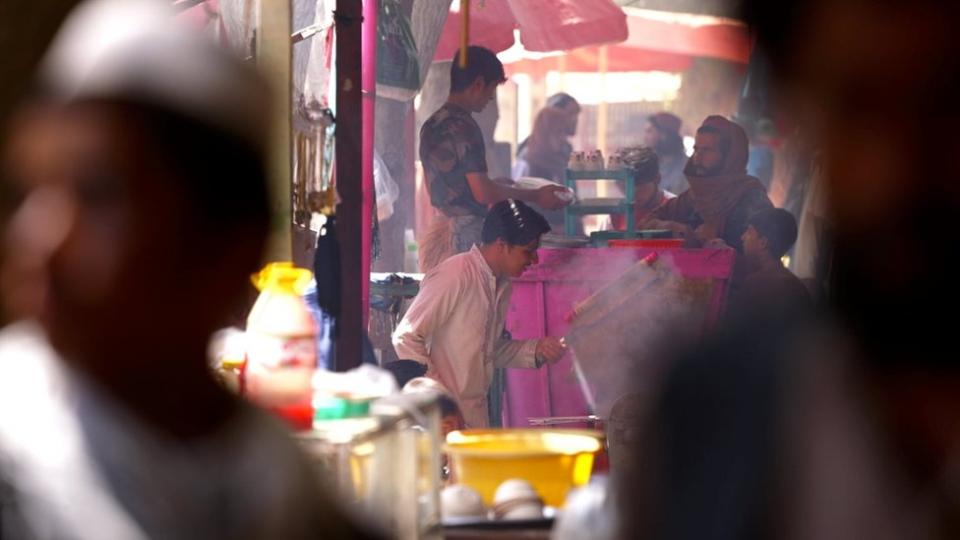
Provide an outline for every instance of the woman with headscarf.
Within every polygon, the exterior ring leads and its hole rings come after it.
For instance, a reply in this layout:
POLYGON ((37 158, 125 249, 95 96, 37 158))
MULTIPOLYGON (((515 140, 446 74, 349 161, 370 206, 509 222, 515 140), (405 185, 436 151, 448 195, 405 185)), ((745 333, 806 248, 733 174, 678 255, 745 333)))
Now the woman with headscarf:
MULTIPOLYGON (((546 102, 545 108, 557 109, 566 115, 566 120, 562 128, 567 137, 572 137, 576 134, 579 115, 581 111, 581 107, 578 101, 570 95, 564 92, 560 92, 549 97, 546 102)), ((517 157, 521 158, 529 143, 531 137, 528 137, 519 143, 517 150, 517 157)), ((565 141, 565 147, 568 159, 573 149, 571 144, 565 141)))
POLYGON ((667 191, 677 194, 681 193, 689 187, 683 172, 687 159, 680 130, 682 125, 682 120, 675 115, 667 112, 662 112, 649 116, 643 137, 644 145, 654 149, 659 161, 661 181, 661 186, 667 191))
POLYGON ((513 168, 513 177, 532 176, 549 179, 558 182, 562 182, 569 157, 569 145, 567 141, 566 126, 569 121, 566 113, 559 109, 551 107, 545 107, 538 114, 535 121, 533 131, 526 146, 520 152, 516 163, 513 168))
POLYGON ((683 171, 690 185, 689 189, 654 212, 644 226, 648 228, 667 228, 688 239, 688 245, 699 246, 717 238, 742 253, 742 235, 746 229, 749 217, 755 213, 773 206, 766 194, 766 189, 760 181, 746 173, 748 154, 748 139, 742 127, 720 116, 715 115, 707 118, 697 132, 694 153, 683 171))
MULTIPOLYGON (((562 184, 572 147, 567 140, 570 119, 568 113, 559 108, 549 106, 542 109, 537 115, 532 133, 526 144, 521 150, 512 171, 513 179, 525 176, 544 178, 562 184)), ((543 215, 555 230, 563 230, 564 210, 544 210, 543 215)))

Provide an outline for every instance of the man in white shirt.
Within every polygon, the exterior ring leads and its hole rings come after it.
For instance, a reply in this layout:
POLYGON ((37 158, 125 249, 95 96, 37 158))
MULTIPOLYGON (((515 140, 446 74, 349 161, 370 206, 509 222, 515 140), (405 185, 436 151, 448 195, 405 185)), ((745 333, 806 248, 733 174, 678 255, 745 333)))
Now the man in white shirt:
POLYGON ((538 368, 544 363, 556 363, 567 350, 562 341, 551 337, 534 340, 512 340, 506 335, 504 326, 511 292, 510 278, 519 276, 531 265, 536 263, 540 237, 551 229, 543 217, 521 201, 509 199, 492 206, 484 221, 481 238, 482 244, 446 260, 427 274, 416 297, 394 334, 393 343, 399 358, 413 360, 427 365, 427 376, 436 379, 452 392, 462 411, 467 427, 480 428, 488 426, 488 392, 495 368, 538 368))

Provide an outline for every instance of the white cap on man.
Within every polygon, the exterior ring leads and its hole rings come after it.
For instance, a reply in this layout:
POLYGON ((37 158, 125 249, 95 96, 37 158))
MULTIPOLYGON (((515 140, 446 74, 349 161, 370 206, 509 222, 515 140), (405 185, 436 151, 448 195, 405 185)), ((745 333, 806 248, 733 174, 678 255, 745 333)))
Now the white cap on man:
POLYGON ((268 94, 265 83, 251 65, 247 65, 229 50, 216 44, 206 35, 177 20, 171 2, 162 0, 90 0, 80 5, 70 14, 50 48, 41 66, 40 79, 43 91, 51 98, 68 102, 92 99, 121 99, 160 107, 192 118, 240 137, 260 148, 264 147, 268 124, 268 94))

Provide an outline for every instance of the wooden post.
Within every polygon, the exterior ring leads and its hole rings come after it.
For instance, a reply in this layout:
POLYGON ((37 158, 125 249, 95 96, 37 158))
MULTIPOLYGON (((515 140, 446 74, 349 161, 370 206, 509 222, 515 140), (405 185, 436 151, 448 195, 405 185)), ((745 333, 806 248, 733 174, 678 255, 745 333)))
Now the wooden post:
POLYGON ((292 257, 291 182, 292 178, 291 133, 291 30, 291 0, 264 0, 259 3, 260 28, 256 46, 257 62, 267 76, 273 92, 273 119, 270 138, 268 170, 270 186, 272 217, 271 227, 266 256, 268 261, 289 261, 292 257))
POLYGON ((341 201, 337 208, 337 226, 341 255, 341 313, 338 322, 339 334, 336 344, 335 370, 343 372, 361 364, 363 332, 362 276, 363 252, 362 231, 370 223, 362 223, 362 142, 361 69, 362 3, 358 0, 337 0, 335 20, 336 28, 336 122, 335 171, 337 188, 341 201))
POLYGON ((559 86, 558 91, 562 92, 566 92, 567 55, 565 51, 563 54, 557 57, 557 70, 559 75, 558 86, 559 86))
MULTIPOLYGON (((596 122, 597 136, 597 148, 603 152, 605 159, 607 156, 608 105, 606 101, 606 93, 608 62, 608 46, 601 46, 599 50, 598 67, 600 78, 601 99, 598 105, 596 122)), ((607 182, 602 182, 598 184, 598 197, 605 197, 608 195, 607 182)))
POLYGON ((460 0, 460 17, 461 27, 460 32, 459 65, 461 69, 466 69, 469 61, 467 49, 469 45, 470 25, 470 0, 460 0))

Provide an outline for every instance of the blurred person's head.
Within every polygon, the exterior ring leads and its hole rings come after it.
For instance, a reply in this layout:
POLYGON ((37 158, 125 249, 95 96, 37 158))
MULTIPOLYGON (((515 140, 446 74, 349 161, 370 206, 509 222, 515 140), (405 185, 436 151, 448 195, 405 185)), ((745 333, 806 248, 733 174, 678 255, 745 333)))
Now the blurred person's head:
MULTIPOLYGON (((568 121, 568 115, 560 109, 545 106, 537 115, 528 145, 528 156, 534 159, 539 156, 556 156, 564 152, 566 144, 566 132, 568 121)), ((565 163, 567 156, 561 156, 565 163)))
POLYGON ((411 379, 404 384, 401 388, 402 393, 408 393, 432 391, 447 395, 451 395, 450 390, 441 383, 435 379, 427 377, 421 375, 411 379))
POLYGON ((450 71, 450 93, 452 98, 471 112, 480 112, 495 98, 497 87, 506 81, 505 71, 502 64, 493 51, 479 46, 468 46, 467 51, 467 65, 464 69, 460 67, 460 50, 455 54, 450 71))
MULTIPOLYGON (((920 354, 917 345, 932 346, 930 339, 906 339, 914 330, 934 337, 949 335, 948 327, 936 332, 925 322, 914 327, 904 325, 900 314, 941 312, 955 307, 954 287, 948 285, 957 262, 955 216, 960 215, 960 169, 931 157, 930 142, 934 140, 941 156, 954 156, 960 149, 960 132, 956 128, 960 114, 960 44, 953 38, 960 4, 944 0, 866 4, 852 0, 809 2, 787 1, 774 6, 752 0, 744 4, 744 16, 754 27, 792 103, 823 150, 823 177, 829 198, 830 219, 835 229, 835 292, 837 304, 854 325, 867 345, 876 345, 876 361, 913 366, 919 354, 927 364, 944 358, 942 354, 920 354)), ((960 363, 951 360, 938 367, 958 370, 960 363)))
POLYGON ((622 149, 619 154, 622 164, 633 172, 635 181, 635 201, 643 203, 659 197, 661 176, 659 172, 659 162, 656 152, 651 148, 644 146, 635 146, 622 149))
POLYGON ((440 433, 444 441, 451 432, 463 430, 466 428, 465 420, 459 407, 456 402, 450 395, 444 394, 439 397, 439 401, 441 418, 440 433))
POLYGON ((566 122, 564 128, 564 132, 566 136, 574 136, 577 130, 578 118, 581 111, 581 107, 578 101, 570 95, 564 92, 560 92, 549 97, 546 102, 547 107, 557 109, 565 113, 566 122))
POLYGON ((753 136, 751 138, 751 143, 762 144, 770 144, 777 136, 777 130, 776 125, 772 119, 765 117, 759 119, 756 123, 753 136))
POLYGON ((441 435, 445 438, 447 434, 453 431, 461 430, 465 428, 465 421, 457 404, 449 390, 436 380, 422 376, 409 380, 402 388, 402 393, 432 392, 438 395, 441 419, 441 435))
POLYGON ((425 364, 412 360, 404 359, 390 362, 383 365, 383 369, 390 372, 396 380, 398 388, 403 388, 412 380, 424 376, 428 370, 425 364))
POLYGON ((765 263, 779 261, 789 250, 796 240, 798 232, 796 220, 790 212, 780 208, 771 208, 754 213, 747 221, 748 226, 742 236, 743 246, 743 253, 748 264, 755 269, 765 263))
POLYGON ((560 92, 549 96, 546 101, 546 106, 559 109, 569 113, 580 113, 580 106, 578 101, 568 93, 560 92))
POLYGON ((696 132, 694 151, 685 169, 687 176, 709 177, 732 174, 745 174, 749 150, 746 134, 740 126, 720 116, 715 115, 707 118, 696 132))
POLYGON ((683 140, 680 131, 683 121, 675 115, 665 112, 660 112, 647 118, 643 136, 643 145, 652 148, 659 154, 663 156, 678 156, 684 154, 683 140))
POLYGON ((939 315, 954 312, 960 300, 954 281, 959 262, 955 218, 960 214, 960 171, 952 158, 960 153, 960 100, 960 44, 955 37, 960 4, 947 0, 926 0, 875 3, 852 0, 785 1, 774 3, 752 0, 744 2, 744 18, 753 28, 781 83, 784 101, 792 104, 822 152, 823 183, 828 199, 828 221, 832 227, 831 302, 860 349, 862 364, 870 380, 881 383, 872 387, 894 428, 902 456, 912 456, 914 464, 938 467, 960 445, 960 418, 956 415, 960 367, 955 350, 953 318, 939 315))
POLYGON ((483 224, 481 235, 482 244, 481 251, 497 277, 518 277, 530 266, 538 262, 537 252, 542 235, 550 231, 550 226, 544 217, 521 200, 507 199, 492 206, 489 210, 483 224))
POLYGON ((10 209, 1 284, 11 315, 39 320, 52 343, 66 360, 105 378, 135 371, 179 369, 178 357, 171 357, 168 364, 156 366, 156 359, 177 350, 204 350, 209 334, 224 323, 234 301, 247 295, 249 275, 259 264, 269 222, 262 136, 264 125, 262 81, 253 72, 201 36, 180 29, 164 5, 144 1, 109 0, 84 4, 68 19, 42 65, 39 94, 22 108, 10 127, 10 143, 3 156, 6 172, 18 197, 10 209))

